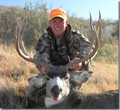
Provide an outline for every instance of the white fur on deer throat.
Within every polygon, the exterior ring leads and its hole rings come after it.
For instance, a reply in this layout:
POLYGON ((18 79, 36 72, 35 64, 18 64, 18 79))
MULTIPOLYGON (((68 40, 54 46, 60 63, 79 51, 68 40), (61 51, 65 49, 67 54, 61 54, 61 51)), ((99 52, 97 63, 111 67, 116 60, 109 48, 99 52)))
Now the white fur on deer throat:
POLYGON ((52 107, 52 106, 57 104, 63 101, 64 99, 65 101, 65 97, 60 99, 61 100, 54 100, 53 98, 49 97, 46 96, 45 99, 45 104, 46 108, 48 108, 52 107))

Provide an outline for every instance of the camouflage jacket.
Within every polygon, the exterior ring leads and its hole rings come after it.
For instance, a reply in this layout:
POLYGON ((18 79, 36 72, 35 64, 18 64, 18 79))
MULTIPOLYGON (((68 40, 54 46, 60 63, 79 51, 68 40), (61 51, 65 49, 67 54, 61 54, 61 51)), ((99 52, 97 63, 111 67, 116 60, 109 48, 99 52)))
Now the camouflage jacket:
MULTIPOLYGON (((60 65, 64 65, 68 63, 68 56, 69 56, 71 60, 75 57, 77 57, 82 58, 88 54, 90 48, 90 44, 87 38, 86 38, 81 34, 75 31, 72 31, 71 29, 71 25, 70 27, 69 23, 67 27, 63 38, 59 40, 58 38, 58 40, 55 38, 53 33, 50 27, 47 28, 47 33, 44 33, 40 38, 38 41, 35 50, 36 48, 36 53, 34 57, 36 60, 41 61, 46 61, 46 57, 47 58, 47 62, 57 66, 60 65)), ((89 64, 88 62, 85 64, 84 62, 83 65, 88 65, 87 66, 87 69, 89 64)), ((40 70, 40 66, 38 65, 35 66, 40 70)))

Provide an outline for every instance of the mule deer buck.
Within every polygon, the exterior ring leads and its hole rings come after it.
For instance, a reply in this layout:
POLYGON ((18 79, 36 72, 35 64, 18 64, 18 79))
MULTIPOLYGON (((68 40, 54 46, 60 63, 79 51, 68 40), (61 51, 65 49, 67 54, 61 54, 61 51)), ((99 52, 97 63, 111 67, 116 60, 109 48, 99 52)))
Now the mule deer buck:
MULTIPOLYGON (((76 84, 81 84, 85 82, 92 76, 92 72, 90 71, 81 71, 73 73, 69 73, 68 69, 74 64, 81 62, 83 62, 92 59, 96 54, 99 47, 99 44, 101 36, 101 15, 99 11, 99 18, 98 22, 96 26, 93 26, 92 22, 92 18, 90 13, 90 22, 91 34, 92 38, 91 43, 89 54, 85 57, 81 59, 78 60, 78 59, 73 62, 69 61, 69 63, 67 65, 63 66, 55 66, 48 64, 45 62, 40 62, 30 57, 27 54, 24 48, 23 42, 21 37, 20 36, 20 31, 19 33, 18 28, 16 24, 15 31, 15 37, 16 49, 19 55, 24 59, 35 64, 38 64, 43 66, 47 68, 47 73, 45 77, 46 79, 41 80, 46 83, 46 89, 45 104, 46 108, 52 107, 52 106, 57 104, 65 100, 70 94, 72 90, 72 83, 71 85, 72 80, 74 80, 76 84), (95 47, 92 51, 92 48, 94 44, 95 41, 95 47)), ((38 82, 39 84, 39 81, 38 82)))

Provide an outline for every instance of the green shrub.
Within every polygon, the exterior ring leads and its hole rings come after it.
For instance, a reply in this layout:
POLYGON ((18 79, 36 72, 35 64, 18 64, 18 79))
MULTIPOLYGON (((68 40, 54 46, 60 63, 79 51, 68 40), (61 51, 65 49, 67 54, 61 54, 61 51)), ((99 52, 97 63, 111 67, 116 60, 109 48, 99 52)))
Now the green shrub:
POLYGON ((118 47, 116 45, 108 44, 110 43, 105 43, 99 50, 97 57, 94 59, 99 60, 103 60, 110 63, 111 62, 118 62, 118 47))

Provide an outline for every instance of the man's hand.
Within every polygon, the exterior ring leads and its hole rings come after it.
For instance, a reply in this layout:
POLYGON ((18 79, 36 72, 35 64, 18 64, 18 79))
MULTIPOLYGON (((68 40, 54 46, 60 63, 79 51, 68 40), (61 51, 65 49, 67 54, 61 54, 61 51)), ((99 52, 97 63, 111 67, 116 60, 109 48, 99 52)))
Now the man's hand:
POLYGON ((42 66, 40 71, 44 74, 48 73, 47 72, 47 69, 46 68, 42 66))
MULTIPOLYGON (((82 65, 82 63, 77 63, 79 64, 75 64, 71 67, 70 68, 70 69, 74 69, 75 71, 79 71, 77 70, 81 69, 82 65)), ((74 62, 76 60, 80 59, 79 58, 75 58, 71 61, 74 62)))

